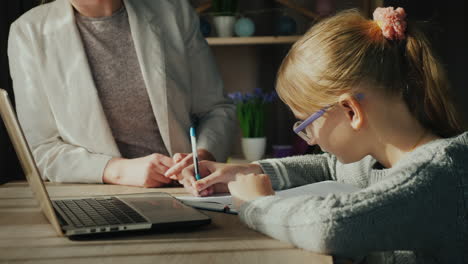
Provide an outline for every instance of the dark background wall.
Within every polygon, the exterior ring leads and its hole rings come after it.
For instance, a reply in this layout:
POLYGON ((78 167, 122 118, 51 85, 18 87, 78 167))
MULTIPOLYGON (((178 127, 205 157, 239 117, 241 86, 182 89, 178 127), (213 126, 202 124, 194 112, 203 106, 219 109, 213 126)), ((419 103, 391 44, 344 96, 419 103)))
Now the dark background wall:
MULTIPOLYGON (((408 14, 410 19, 426 20, 431 22, 430 35, 433 41, 434 46, 441 56, 442 60, 448 71, 448 75, 455 92, 457 103, 460 105, 466 119, 468 119, 468 106, 465 102, 468 98, 468 87, 466 77, 466 71, 464 63, 468 62, 468 36, 467 19, 465 15, 467 10, 465 1, 408 0, 384 0, 384 6, 400 6, 405 8, 408 14)), ((0 2, 0 88, 6 89, 14 103, 14 96, 8 69, 7 50, 7 40, 10 24, 19 16, 31 8, 37 5, 39 0, 4 0, 0 2)), ((0 122, 0 183, 11 180, 23 178, 17 159, 8 136, 2 122, 0 122)), ((334 0, 341 2, 347 2, 347 0, 334 0)))
MULTIPOLYGON (((7 43, 9 28, 11 23, 22 14, 33 7, 36 6, 39 0, 4 0, 0 2, 0 88, 6 89, 10 96, 10 99, 14 102, 11 80, 9 73, 7 54, 7 43)), ((24 178, 21 171, 18 161, 2 121, 0 121, 0 183, 6 182, 6 181, 24 178)))

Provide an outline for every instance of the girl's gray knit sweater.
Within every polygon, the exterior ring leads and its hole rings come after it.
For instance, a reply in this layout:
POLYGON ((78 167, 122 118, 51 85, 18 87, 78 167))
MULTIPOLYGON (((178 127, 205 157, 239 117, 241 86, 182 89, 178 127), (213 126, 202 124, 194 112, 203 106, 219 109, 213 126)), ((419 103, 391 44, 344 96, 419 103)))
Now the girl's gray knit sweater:
POLYGON ((275 190, 279 190, 325 180, 333 180, 363 188, 359 192, 348 194, 330 194, 325 197, 320 197, 309 195, 287 198, 268 196, 243 204, 240 211, 240 217, 248 226, 277 239, 289 242, 299 247, 316 252, 354 258, 368 256, 369 263, 373 259, 380 263, 468 263, 468 131, 456 137, 436 140, 419 147, 406 155, 394 166, 388 169, 377 169, 377 161, 369 156, 358 162, 350 164, 342 164, 333 156, 328 154, 299 156, 280 159, 269 159, 258 162, 271 179, 275 190))

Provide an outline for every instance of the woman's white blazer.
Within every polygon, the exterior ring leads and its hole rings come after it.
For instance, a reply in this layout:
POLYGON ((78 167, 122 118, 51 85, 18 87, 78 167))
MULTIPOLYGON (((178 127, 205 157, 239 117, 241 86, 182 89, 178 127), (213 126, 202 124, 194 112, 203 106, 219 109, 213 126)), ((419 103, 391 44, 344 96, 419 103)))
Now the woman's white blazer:
MULTIPOLYGON (((81 39, 75 21, 74 12, 69 0, 56 0, 55 2, 37 7, 29 11, 12 24, 9 37, 8 52, 18 117, 43 178, 60 182, 102 182, 103 170, 110 159, 121 155, 114 140, 99 99, 81 39)), ((219 162, 227 158, 235 129, 235 107, 223 92, 223 84, 207 43, 201 35, 197 16, 186 0, 125 0, 132 35, 141 70, 151 103, 165 146, 171 155, 178 152, 187 153, 191 151, 189 129, 193 120, 198 119, 198 147, 209 150, 219 162)))

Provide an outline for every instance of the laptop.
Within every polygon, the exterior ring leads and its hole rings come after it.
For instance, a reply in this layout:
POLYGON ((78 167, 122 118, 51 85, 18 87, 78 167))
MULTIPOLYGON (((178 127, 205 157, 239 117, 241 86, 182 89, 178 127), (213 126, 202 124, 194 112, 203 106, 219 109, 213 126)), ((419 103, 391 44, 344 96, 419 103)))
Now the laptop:
POLYGON ((210 223, 210 217, 195 209, 184 204, 169 194, 160 192, 120 195, 108 195, 88 197, 75 197, 56 199, 50 199, 47 191, 11 104, 6 91, 0 88, 0 115, 4 122, 28 182, 43 212, 59 236, 83 237, 88 235, 137 230, 157 230, 162 231, 184 229, 210 223))

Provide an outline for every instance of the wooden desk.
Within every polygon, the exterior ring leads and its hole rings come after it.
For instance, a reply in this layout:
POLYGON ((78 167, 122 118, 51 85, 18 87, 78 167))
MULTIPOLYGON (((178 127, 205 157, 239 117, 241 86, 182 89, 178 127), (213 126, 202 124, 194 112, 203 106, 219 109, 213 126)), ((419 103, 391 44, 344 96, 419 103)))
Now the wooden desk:
MULTIPOLYGON (((237 216, 213 212, 206 212, 212 219, 212 223, 190 232, 185 232, 158 234, 154 233, 141 236, 130 236, 102 239, 90 241, 72 241, 65 237, 58 237, 38 207, 38 203, 34 199, 27 183, 23 182, 14 182, 0 186, 0 262, 64 263, 68 264, 79 263, 168 263, 282 263, 333 263, 332 257, 320 255, 296 248, 289 244, 275 240, 248 228, 241 223, 237 216)), ((106 185, 70 184, 47 183, 47 188, 51 197, 80 196, 91 195, 136 193, 156 191, 155 189, 147 189, 131 187, 106 185)), ((156 190, 166 192, 176 195, 186 194, 182 188, 164 188, 156 190)))

